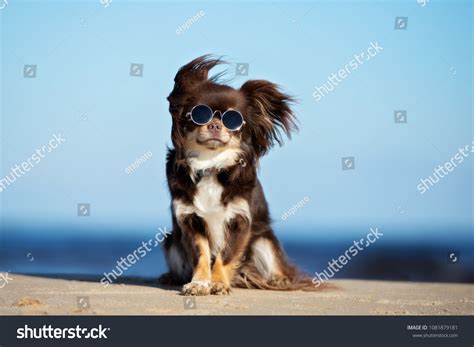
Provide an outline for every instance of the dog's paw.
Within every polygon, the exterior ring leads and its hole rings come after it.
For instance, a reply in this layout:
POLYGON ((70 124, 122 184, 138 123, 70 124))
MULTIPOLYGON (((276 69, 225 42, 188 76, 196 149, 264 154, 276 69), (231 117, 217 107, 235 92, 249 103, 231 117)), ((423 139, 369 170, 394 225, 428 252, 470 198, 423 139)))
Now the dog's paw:
POLYGON ((213 282, 211 288, 211 294, 216 295, 226 295, 230 294, 230 288, 229 286, 224 284, 225 283, 217 282, 213 282))
POLYGON ((211 286, 209 281, 192 281, 182 287, 182 295, 189 296, 200 296, 209 295, 211 291, 211 286))

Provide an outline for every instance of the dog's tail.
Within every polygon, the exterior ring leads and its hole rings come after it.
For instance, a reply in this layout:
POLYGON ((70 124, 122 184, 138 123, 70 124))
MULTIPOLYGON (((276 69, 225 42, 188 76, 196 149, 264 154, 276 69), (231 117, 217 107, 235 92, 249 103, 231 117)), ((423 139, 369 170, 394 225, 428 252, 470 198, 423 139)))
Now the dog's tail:
POLYGON ((259 289, 286 291, 319 291, 337 289, 337 288, 334 284, 319 281, 315 281, 310 277, 300 271, 294 266, 290 264, 285 259, 280 259, 280 263, 283 260, 282 274, 274 275, 269 279, 260 272, 259 269, 251 264, 245 264, 244 266, 237 270, 232 282, 232 286, 240 288, 259 289))

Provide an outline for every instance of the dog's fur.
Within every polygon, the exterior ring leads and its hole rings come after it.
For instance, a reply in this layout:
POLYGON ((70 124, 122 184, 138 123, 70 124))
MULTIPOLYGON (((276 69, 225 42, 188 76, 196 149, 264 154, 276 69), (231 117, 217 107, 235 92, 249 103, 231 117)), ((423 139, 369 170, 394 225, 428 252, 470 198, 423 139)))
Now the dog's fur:
POLYGON ((219 83, 218 77, 208 78, 209 69, 224 62, 205 55, 196 59, 181 68, 176 75, 174 88, 168 98, 170 112, 172 116, 172 140, 174 148, 168 151, 166 172, 172 200, 173 234, 165 240, 165 252, 170 272, 161 277, 161 282, 169 284, 183 284, 182 293, 186 295, 228 294, 231 286, 253 288, 283 290, 314 289, 310 279, 301 274, 294 266, 290 265, 271 227, 268 208, 261 185, 257 176, 257 166, 260 158, 276 143, 282 144, 282 133, 288 135, 297 128, 291 106, 293 99, 280 91, 277 85, 265 80, 251 80, 244 83, 238 90, 219 83), (246 123, 239 131, 232 132, 223 127, 219 117, 213 117, 212 127, 195 125, 186 115, 197 104, 206 104, 214 110, 224 111, 234 108, 242 113, 246 123))

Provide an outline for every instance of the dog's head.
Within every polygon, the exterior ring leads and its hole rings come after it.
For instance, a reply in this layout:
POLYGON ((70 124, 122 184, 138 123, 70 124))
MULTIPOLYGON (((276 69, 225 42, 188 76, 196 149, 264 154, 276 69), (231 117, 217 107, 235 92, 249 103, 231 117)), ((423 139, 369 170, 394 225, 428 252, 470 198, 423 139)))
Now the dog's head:
POLYGON ((240 89, 235 89, 229 86, 218 83, 219 75, 208 79, 209 70, 224 62, 218 59, 213 59, 208 56, 204 56, 196 59, 181 68, 176 75, 174 88, 168 98, 170 105, 169 109, 173 119, 172 130, 172 142, 179 156, 183 158, 194 156, 213 158, 223 153, 232 154, 222 156, 235 159, 242 154, 255 160, 266 153, 276 143, 281 144, 283 133, 290 136, 291 131, 296 129, 295 118, 291 108, 292 98, 280 91, 276 84, 263 80, 250 80, 243 84, 240 89), (208 123, 205 117, 203 122, 200 113, 210 114, 208 123), (239 113, 244 118, 240 122, 239 113))

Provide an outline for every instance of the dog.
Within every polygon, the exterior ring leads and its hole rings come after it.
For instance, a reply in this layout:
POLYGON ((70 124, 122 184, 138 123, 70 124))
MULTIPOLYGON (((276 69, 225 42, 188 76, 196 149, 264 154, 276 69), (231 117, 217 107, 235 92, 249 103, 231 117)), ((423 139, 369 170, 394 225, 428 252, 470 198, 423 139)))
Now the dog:
POLYGON ((220 83, 221 74, 209 78, 209 70, 225 61, 206 55, 197 58, 179 69, 174 80, 174 87, 168 98, 172 122, 171 136, 173 148, 168 149, 166 168, 168 185, 172 200, 172 215, 173 233, 165 240, 164 249, 169 271, 159 279, 162 284, 182 285, 182 295, 229 294, 231 287, 283 290, 313 290, 314 286, 309 278, 288 262, 284 252, 272 229, 268 206, 257 173, 258 161, 276 144, 282 144, 284 135, 291 137, 291 133, 297 129, 297 122, 291 107, 294 103, 294 99, 281 91, 277 84, 264 80, 248 80, 238 90, 220 83))

